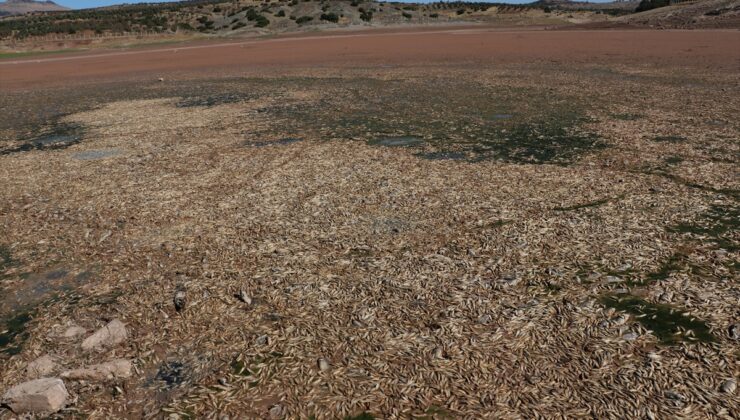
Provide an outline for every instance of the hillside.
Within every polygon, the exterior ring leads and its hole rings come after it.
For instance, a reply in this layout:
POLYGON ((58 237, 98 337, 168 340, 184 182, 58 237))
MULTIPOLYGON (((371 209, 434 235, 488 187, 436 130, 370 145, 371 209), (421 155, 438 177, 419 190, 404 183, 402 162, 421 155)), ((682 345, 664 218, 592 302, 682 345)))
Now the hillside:
POLYGON ((658 8, 622 17, 619 20, 632 25, 638 25, 662 28, 740 28, 740 0, 705 0, 703 1, 691 1, 658 8))
POLYGON ((0 16, 7 15, 19 15, 34 12, 44 12, 69 10, 68 8, 59 5, 49 0, 44 1, 22 0, 7 0, 4 2, 0 2, 0 16))
POLYGON ((379 2, 353 0, 349 1, 331 0, 320 1, 306 0, 255 1, 251 0, 207 1, 129 5, 9 18, 0 20, 0 38, 24 39, 52 34, 98 36, 109 34, 136 33, 226 35, 252 33, 260 34, 354 26, 385 26, 392 25, 483 22, 507 25, 561 25, 609 18, 607 12, 570 9, 560 11, 561 6, 548 7, 538 3, 523 5, 453 2, 421 4, 379 2))

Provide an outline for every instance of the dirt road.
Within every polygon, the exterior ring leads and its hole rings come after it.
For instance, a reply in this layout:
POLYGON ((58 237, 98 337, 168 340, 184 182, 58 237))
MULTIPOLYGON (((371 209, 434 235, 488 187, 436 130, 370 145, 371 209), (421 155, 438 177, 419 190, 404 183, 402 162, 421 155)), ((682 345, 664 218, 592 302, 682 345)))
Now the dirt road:
POLYGON ((377 64, 402 65, 471 61, 481 63, 538 62, 610 63, 681 66, 735 70, 740 66, 740 31, 648 31, 626 30, 590 31, 497 30, 483 27, 461 28, 457 27, 409 31, 376 31, 357 33, 329 33, 321 35, 207 43, 180 44, 166 47, 150 47, 131 50, 111 50, 35 59, 0 60, 0 89, 20 89, 83 82, 137 78, 184 77, 217 71, 222 76, 236 76, 271 67, 332 66, 358 67, 377 64))

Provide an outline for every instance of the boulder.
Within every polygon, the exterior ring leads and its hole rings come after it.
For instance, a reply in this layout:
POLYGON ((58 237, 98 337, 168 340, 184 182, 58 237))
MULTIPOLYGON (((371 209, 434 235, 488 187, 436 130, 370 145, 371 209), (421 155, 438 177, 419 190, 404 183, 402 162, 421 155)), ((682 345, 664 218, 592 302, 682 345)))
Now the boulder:
POLYGON ((7 391, 3 396, 2 400, 13 412, 18 413, 34 412, 35 413, 45 413, 56 412, 63 408, 69 397, 67 390, 62 380, 58 378, 42 378, 19 384, 7 391))
POLYGON ((79 380, 102 381, 116 379, 127 378, 131 376, 132 365, 130 361, 122 359, 118 359, 108 362, 79 369, 69 370, 62 373, 61 376, 66 379, 79 380))
POLYGON ((110 347, 118 344, 126 340, 127 336, 127 331, 123 323, 117 319, 114 319, 105 326, 100 329, 84 340, 81 347, 85 350, 98 349, 104 347, 110 347))
POLYGON ((26 374, 30 379, 34 379, 47 376, 53 373, 56 367, 56 364, 53 358, 48 355, 44 355, 29 363, 26 368, 26 374))

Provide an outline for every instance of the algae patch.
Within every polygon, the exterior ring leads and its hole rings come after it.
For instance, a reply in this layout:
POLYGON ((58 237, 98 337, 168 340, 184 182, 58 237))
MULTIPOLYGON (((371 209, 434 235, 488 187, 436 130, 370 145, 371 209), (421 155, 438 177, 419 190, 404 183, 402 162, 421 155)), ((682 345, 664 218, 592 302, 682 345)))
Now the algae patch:
POLYGON ((715 338, 706 323, 693 317, 685 315, 681 310, 669 305, 655 304, 631 295, 624 296, 607 295, 600 298, 601 303, 608 307, 627 312, 632 315, 647 329, 652 331, 662 344, 670 345, 685 341, 715 342, 715 338))

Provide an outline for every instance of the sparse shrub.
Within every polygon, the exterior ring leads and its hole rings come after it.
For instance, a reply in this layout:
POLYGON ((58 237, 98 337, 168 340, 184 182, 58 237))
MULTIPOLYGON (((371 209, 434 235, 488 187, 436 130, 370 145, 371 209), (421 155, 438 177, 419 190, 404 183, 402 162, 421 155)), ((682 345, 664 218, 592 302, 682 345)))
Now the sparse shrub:
POLYGON ((241 28, 247 26, 244 22, 238 22, 238 23, 232 26, 231 28, 232 30, 236 30, 241 28))
POLYGON ((670 0, 642 0, 635 10, 637 12, 645 11, 653 9, 667 6, 670 4, 670 0))
POLYGON ((321 20, 330 21, 328 22, 338 23, 339 20, 339 16, 332 12, 333 13, 326 13, 321 15, 320 18, 321 20))
POLYGON ((457 15, 461 15, 465 13, 465 9, 459 9, 456 11, 457 15))
POLYGON ((545 6, 543 9, 544 13, 549 13, 547 14, 551 13, 551 8, 549 6, 545 6))
POLYGON ((439 14, 437 13, 433 13, 429 15, 429 17, 434 18, 438 18, 439 16, 439 14))
POLYGON ((313 17, 309 16, 303 16, 296 19, 296 23, 299 24, 299 25, 313 20, 313 17))
POLYGON ((275 15, 275 16, 280 17, 284 17, 286 15, 284 10, 279 10, 275 15))
POLYGON ((412 18, 412 14, 405 12, 402 13, 402 14, 406 19, 410 19, 412 18))

